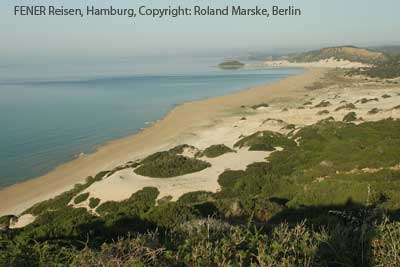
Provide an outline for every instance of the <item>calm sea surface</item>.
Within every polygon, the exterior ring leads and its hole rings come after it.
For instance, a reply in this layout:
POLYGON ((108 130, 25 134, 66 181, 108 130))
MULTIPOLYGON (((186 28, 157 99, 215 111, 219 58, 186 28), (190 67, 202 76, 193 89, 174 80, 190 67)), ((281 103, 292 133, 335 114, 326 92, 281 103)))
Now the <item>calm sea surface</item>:
POLYGON ((304 70, 291 68, 224 70, 214 67, 221 59, 211 58, 175 60, 173 64, 167 61, 141 63, 121 62, 113 64, 98 64, 94 67, 87 65, 30 65, 4 65, 0 67, 0 188, 44 174, 58 165, 70 160, 80 153, 91 153, 95 147, 108 141, 130 135, 145 127, 147 122, 162 118, 167 112, 179 103, 221 95, 258 85, 273 82, 304 70))

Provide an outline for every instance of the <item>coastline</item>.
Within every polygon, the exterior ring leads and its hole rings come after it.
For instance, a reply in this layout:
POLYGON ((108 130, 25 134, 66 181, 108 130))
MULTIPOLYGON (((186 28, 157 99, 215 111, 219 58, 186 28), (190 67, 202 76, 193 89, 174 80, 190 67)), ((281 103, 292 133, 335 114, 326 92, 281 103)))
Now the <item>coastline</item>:
POLYGON ((226 115, 227 111, 246 105, 258 104, 262 102, 280 98, 295 97, 304 93, 305 87, 317 81, 324 73, 326 69, 310 68, 300 74, 291 76, 279 81, 229 94, 192 102, 186 102, 174 108, 161 120, 156 122, 149 127, 133 135, 111 141, 101 146, 93 153, 79 157, 57 167, 50 172, 42 176, 4 188, 0 190, 0 215, 11 214, 18 214, 34 204, 57 195, 71 188, 75 184, 84 181, 87 176, 92 176, 101 171, 109 169, 135 159, 141 158, 147 154, 179 144, 184 143, 185 138, 200 128, 208 125, 217 119, 226 115))

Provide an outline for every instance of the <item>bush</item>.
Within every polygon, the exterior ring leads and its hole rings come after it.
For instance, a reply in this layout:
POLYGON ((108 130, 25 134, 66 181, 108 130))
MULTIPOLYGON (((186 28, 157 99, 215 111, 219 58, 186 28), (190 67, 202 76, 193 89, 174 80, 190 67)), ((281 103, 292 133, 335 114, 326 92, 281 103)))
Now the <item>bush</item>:
POLYGON ((317 114, 318 115, 323 115, 331 113, 327 110, 320 110, 322 111, 318 111, 317 114))
POLYGON ((377 108, 374 108, 369 111, 368 112, 369 115, 371 115, 379 113, 381 110, 377 108))
POLYGON ((296 146, 295 142, 284 135, 279 133, 268 131, 260 131, 262 132, 257 132, 249 136, 243 138, 233 145, 236 147, 243 148, 241 147, 247 146, 254 151, 259 149, 262 151, 266 150, 271 151, 271 147, 280 147, 285 148, 289 147, 296 146))
POLYGON ((360 99, 355 102, 356 104, 359 103, 364 104, 374 101, 378 102, 379 100, 378 98, 366 99, 368 98, 364 98, 360 99))
POLYGON ((165 254, 163 249, 151 246, 151 244, 160 242, 155 234, 151 234, 140 235, 133 237, 122 238, 118 240, 102 246, 100 250, 97 250, 86 247, 78 253, 74 260, 72 265, 77 267, 80 266, 106 267, 119 266, 145 267, 167 266, 168 262, 164 254, 165 254))
POLYGON ((120 202, 114 201, 108 201, 101 204, 96 210, 101 216, 105 216, 114 214, 137 215, 141 215, 148 211, 151 208, 155 206, 157 197, 158 197, 159 193, 158 189, 153 187, 146 187, 134 193, 126 200, 120 202))
POLYGON ((224 154, 232 152, 236 152, 223 144, 218 144, 220 145, 213 145, 207 148, 201 153, 197 156, 201 157, 205 156, 209 158, 213 158, 218 157, 224 154))
POLYGON ((175 154, 181 154, 183 153, 185 149, 197 149, 193 146, 188 145, 186 144, 182 144, 184 145, 179 145, 169 150, 170 153, 175 154))
POLYGON ((149 211, 146 215, 146 219, 160 227, 171 229, 183 223, 191 220, 197 218, 199 214, 192 206, 184 205, 178 202, 171 202, 164 205, 156 207, 149 211))
POLYGON ((205 191, 194 191, 196 192, 191 192, 183 194, 178 200, 179 203, 187 205, 191 205, 197 203, 210 201, 214 200, 214 193, 205 191))
POLYGON ((89 195, 89 193, 87 192, 85 193, 83 193, 79 195, 76 198, 75 196, 74 203, 77 204, 82 203, 84 201, 88 199, 89 195))
POLYGON ((158 155, 152 155, 145 159, 139 167, 134 170, 134 172, 140 175, 145 176, 157 178, 164 178, 173 177, 200 171, 206 168, 211 166, 211 164, 207 162, 200 160, 186 157, 181 155, 177 155, 167 152, 163 153, 155 153, 158 155))
POLYGON ((89 207, 92 209, 96 208, 100 202, 101 200, 98 198, 90 198, 89 201, 89 207))
POLYGON ((338 107, 338 108, 335 109, 335 111, 339 111, 343 109, 356 109, 356 107, 353 103, 349 103, 344 105, 338 107))
POLYGON ((355 112, 350 112, 344 116, 343 119, 344 122, 351 122, 357 120, 357 117, 355 112))
POLYGON ((262 107, 265 108, 269 107, 269 104, 265 103, 259 103, 261 104, 253 105, 251 108, 255 110, 262 107))
POLYGON ((3 230, 5 230, 9 228, 11 220, 16 219, 17 219, 17 217, 13 215, 5 215, 0 217, 0 231, 3 230))
POLYGON ((223 189, 226 188, 232 187, 239 178, 243 177, 246 173, 245 171, 241 170, 226 170, 221 174, 219 175, 218 182, 223 189))
POLYGON ((332 104, 328 101, 323 100, 323 102, 322 100, 319 104, 315 105, 315 108, 327 107, 331 105, 332 104))

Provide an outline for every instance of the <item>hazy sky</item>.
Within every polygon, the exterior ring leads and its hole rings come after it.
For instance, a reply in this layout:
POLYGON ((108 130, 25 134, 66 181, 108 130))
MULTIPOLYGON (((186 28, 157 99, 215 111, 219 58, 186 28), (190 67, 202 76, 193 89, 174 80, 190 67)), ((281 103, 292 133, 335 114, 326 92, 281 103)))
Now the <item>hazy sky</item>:
POLYGON ((140 55, 149 55, 187 53, 194 54, 221 51, 228 55, 237 51, 268 51, 279 48, 305 48, 331 45, 350 44, 365 46, 387 44, 400 44, 400 0, 394 0, 277 0, 201 0, 197 1, 185 0, 140 0, 17 0, 0 0, 0 55, 4 63, 22 59, 39 60, 73 58, 95 59, 100 58, 128 58, 140 55), (189 6, 198 5, 207 6, 241 5, 245 7, 259 6, 268 8, 275 4, 285 8, 290 4, 302 9, 303 13, 302 17, 276 17, 269 19, 262 17, 189 17, 173 19, 154 19, 141 17, 136 19, 121 17, 78 18, 74 17, 13 17, 13 6, 17 4, 45 4, 62 5, 73 8, 94 4, 98 7, 110 6, 132 8, 144 5, 151 7, 164 7, 180 5, 189 6))

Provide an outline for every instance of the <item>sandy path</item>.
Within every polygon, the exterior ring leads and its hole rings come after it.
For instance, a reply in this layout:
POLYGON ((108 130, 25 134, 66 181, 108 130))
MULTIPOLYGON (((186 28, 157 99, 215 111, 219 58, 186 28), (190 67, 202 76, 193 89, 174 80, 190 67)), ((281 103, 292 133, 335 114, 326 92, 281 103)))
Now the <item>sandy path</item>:
POLYGON ((95 153, 81 157, 60 166, 46 175, 17 184, 0 190, 0 216, 6 214, 17 214, 34 204, 59 194, 71 188, 75 183, 83 182, 86 177, 107 169, 111 169, 126 162, 183 142, 187 137, 196 132, 196 129, 202 129, 213 124, 227 112, 242 105, 250 105, 274 99, 281 99, 294 98, 304 95, 305 87, 319 80, 327 69, 310 69, 303 73, 274 83, 242 91, 224 96, 212 98, 200 101, 185 103, 172 110, 164 119, 156 123, 151 127, 137 134, 113 141, 99 148, 95 153))

